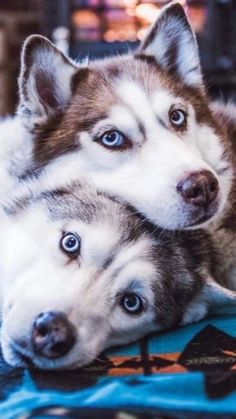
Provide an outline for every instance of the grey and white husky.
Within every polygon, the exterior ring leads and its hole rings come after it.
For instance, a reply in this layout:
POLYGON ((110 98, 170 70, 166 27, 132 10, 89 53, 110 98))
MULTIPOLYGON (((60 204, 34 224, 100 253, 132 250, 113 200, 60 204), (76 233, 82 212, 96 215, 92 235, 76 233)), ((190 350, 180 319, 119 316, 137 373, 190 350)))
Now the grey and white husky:
POLYGON ((204 317, 213 304, 236 300, 235 293, 225 289, 214 281, 217 265, 212 242, 207 233, 201 231, 174 233, 162 232, 149 224, 131 208, 99 192, 84 182, 58 188, 52 188, 37 181, 24 187, 16 196, 1 206, 1 240, 0 249, 1 307, 2 319, 1 342, 4 357, 7 362, 15 366, 21 366, 29 363, 39 368, 48 369, 74 368, 88 364, 96 358, 102 350, 113 345, 129 343, 151 332, 196 321, 204 317))

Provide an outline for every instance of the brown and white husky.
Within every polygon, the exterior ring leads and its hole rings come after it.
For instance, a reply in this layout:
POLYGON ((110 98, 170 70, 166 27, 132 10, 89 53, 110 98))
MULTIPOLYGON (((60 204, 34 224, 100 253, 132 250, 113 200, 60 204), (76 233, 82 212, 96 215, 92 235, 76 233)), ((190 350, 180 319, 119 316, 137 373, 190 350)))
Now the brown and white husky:
POLYGON ((232 180, 231 153, 226 131, 211 111, 203 84, 196 41, 183 9, 177 2, 165 8, 136 53, 89 63, 82 67, 76 65, 63 55, 46 39, 39 36, 32 36, 26 42, 23 50, 20 83, 21 96, 19 114, 34 136, 32 164, 29 169, 34 172, 47 171, 57 180, 61 177, 69 179, 85 174, 89 176, 98 188, 133 205, 151 221, 163 228, 172 230, 203 227, 222 213, 230 191, 232 180))

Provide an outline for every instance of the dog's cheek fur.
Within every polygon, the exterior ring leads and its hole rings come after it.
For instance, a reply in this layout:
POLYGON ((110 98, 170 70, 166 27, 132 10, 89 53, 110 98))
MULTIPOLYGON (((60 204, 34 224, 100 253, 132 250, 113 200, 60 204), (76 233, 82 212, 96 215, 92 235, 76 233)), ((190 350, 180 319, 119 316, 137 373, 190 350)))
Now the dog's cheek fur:
MULTIPOLYGON (((157 321, 164 328, 168 328, 182 324, 196 321, 205 316, 211 305, 211 290, 206 289, 206 295, 203 299, 202 296, 209 278, 215 278, 217 269, 218 261, 214 245, 209 235, 199 230, 199 231, 184 233, 176 233, 175 242, 175 246, 165 247, 165 244, 159 249, 159 253, 162 257, 157 257, 158 268, 161 279, 161 287, 157 282, 153 283, 153 288, 155 296, 155 308, 157 321), (169 264, 165 263, 168 258, 172 262, 169 264)), ((171 242, 174 236, 167 232, 167 236, 171 242)))

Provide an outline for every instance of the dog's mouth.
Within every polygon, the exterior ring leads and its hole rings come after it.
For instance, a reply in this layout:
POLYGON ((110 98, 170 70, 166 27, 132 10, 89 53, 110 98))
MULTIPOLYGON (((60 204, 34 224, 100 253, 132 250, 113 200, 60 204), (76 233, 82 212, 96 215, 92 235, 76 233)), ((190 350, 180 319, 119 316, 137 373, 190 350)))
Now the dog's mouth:
POLYGON ((206 213, 206 215, 199 217, 195 222, 188 224, 186 228, 196 227, 200 227, 199 228, 205 223, 211 219, 214 215, 215 214, 211 215, 207 215, 206 213))
POLYGON ((85 367, 89 368, 91 364, 91 361, 85 362, 85 359, 77 360, 68 364, 64 365, 63 363, 57 363, 51 362, 45 358, 36 357, 29 352, 31 351, 24 350, 18 347, 18 346, 11 342, 8 346, 8 350, 10 350, 11 354, 11 361, 6 360, 6 362, 13 366, 17 368, 26 368, 32 370, 56 371, 60 370, 63 371, 68 371, 77 369, 81 369, 81 371, 85 367))
POLYGON ((25 350, 21 350, 18 346, 10 342, 9 347, 11 354, 11 358, 15 359, 14 360, 14 366, 18 367, 29 368, 33 367, 33 363, 31 358, 29 354, 25 350))
POLYGON ((219 203, 217 202, 210 206, 200 210, 196 211, 189 218, 189 223, 182 227, 185 229, 197 228, 195 227, 201 228, 203 225, 217 216, 219 208, 219 203))
POLYGON ((16 352, 16 355, 20 361, 21 361, 24 366, 28 368, 32 368, 33 367, 33 363, 31 359, 28 355, 20 353, 21 352, 16 352))

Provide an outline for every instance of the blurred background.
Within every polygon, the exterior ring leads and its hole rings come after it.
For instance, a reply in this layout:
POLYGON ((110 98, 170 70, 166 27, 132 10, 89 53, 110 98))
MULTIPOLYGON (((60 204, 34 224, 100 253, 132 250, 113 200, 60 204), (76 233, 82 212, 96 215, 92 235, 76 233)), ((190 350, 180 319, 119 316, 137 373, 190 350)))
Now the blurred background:
MULTIPOLYGON (((0 0, 0 116, 13 112, 17 103, 17 79, 19 68, 20 49, 25 38, 32 33, 40 33, 50 38, 63 51, 70 54, 73 58, 79 60, 87 56, 91 59, 119 53, 135 48, 143 37, 148 27, 157 17, 162 6, 170 2, 165 0, 50 0, 0 0)), ((210 94, 225 99, 236 96, 236 0, 179 0, 184 6, 197 35, 204 74, 210 94)))

